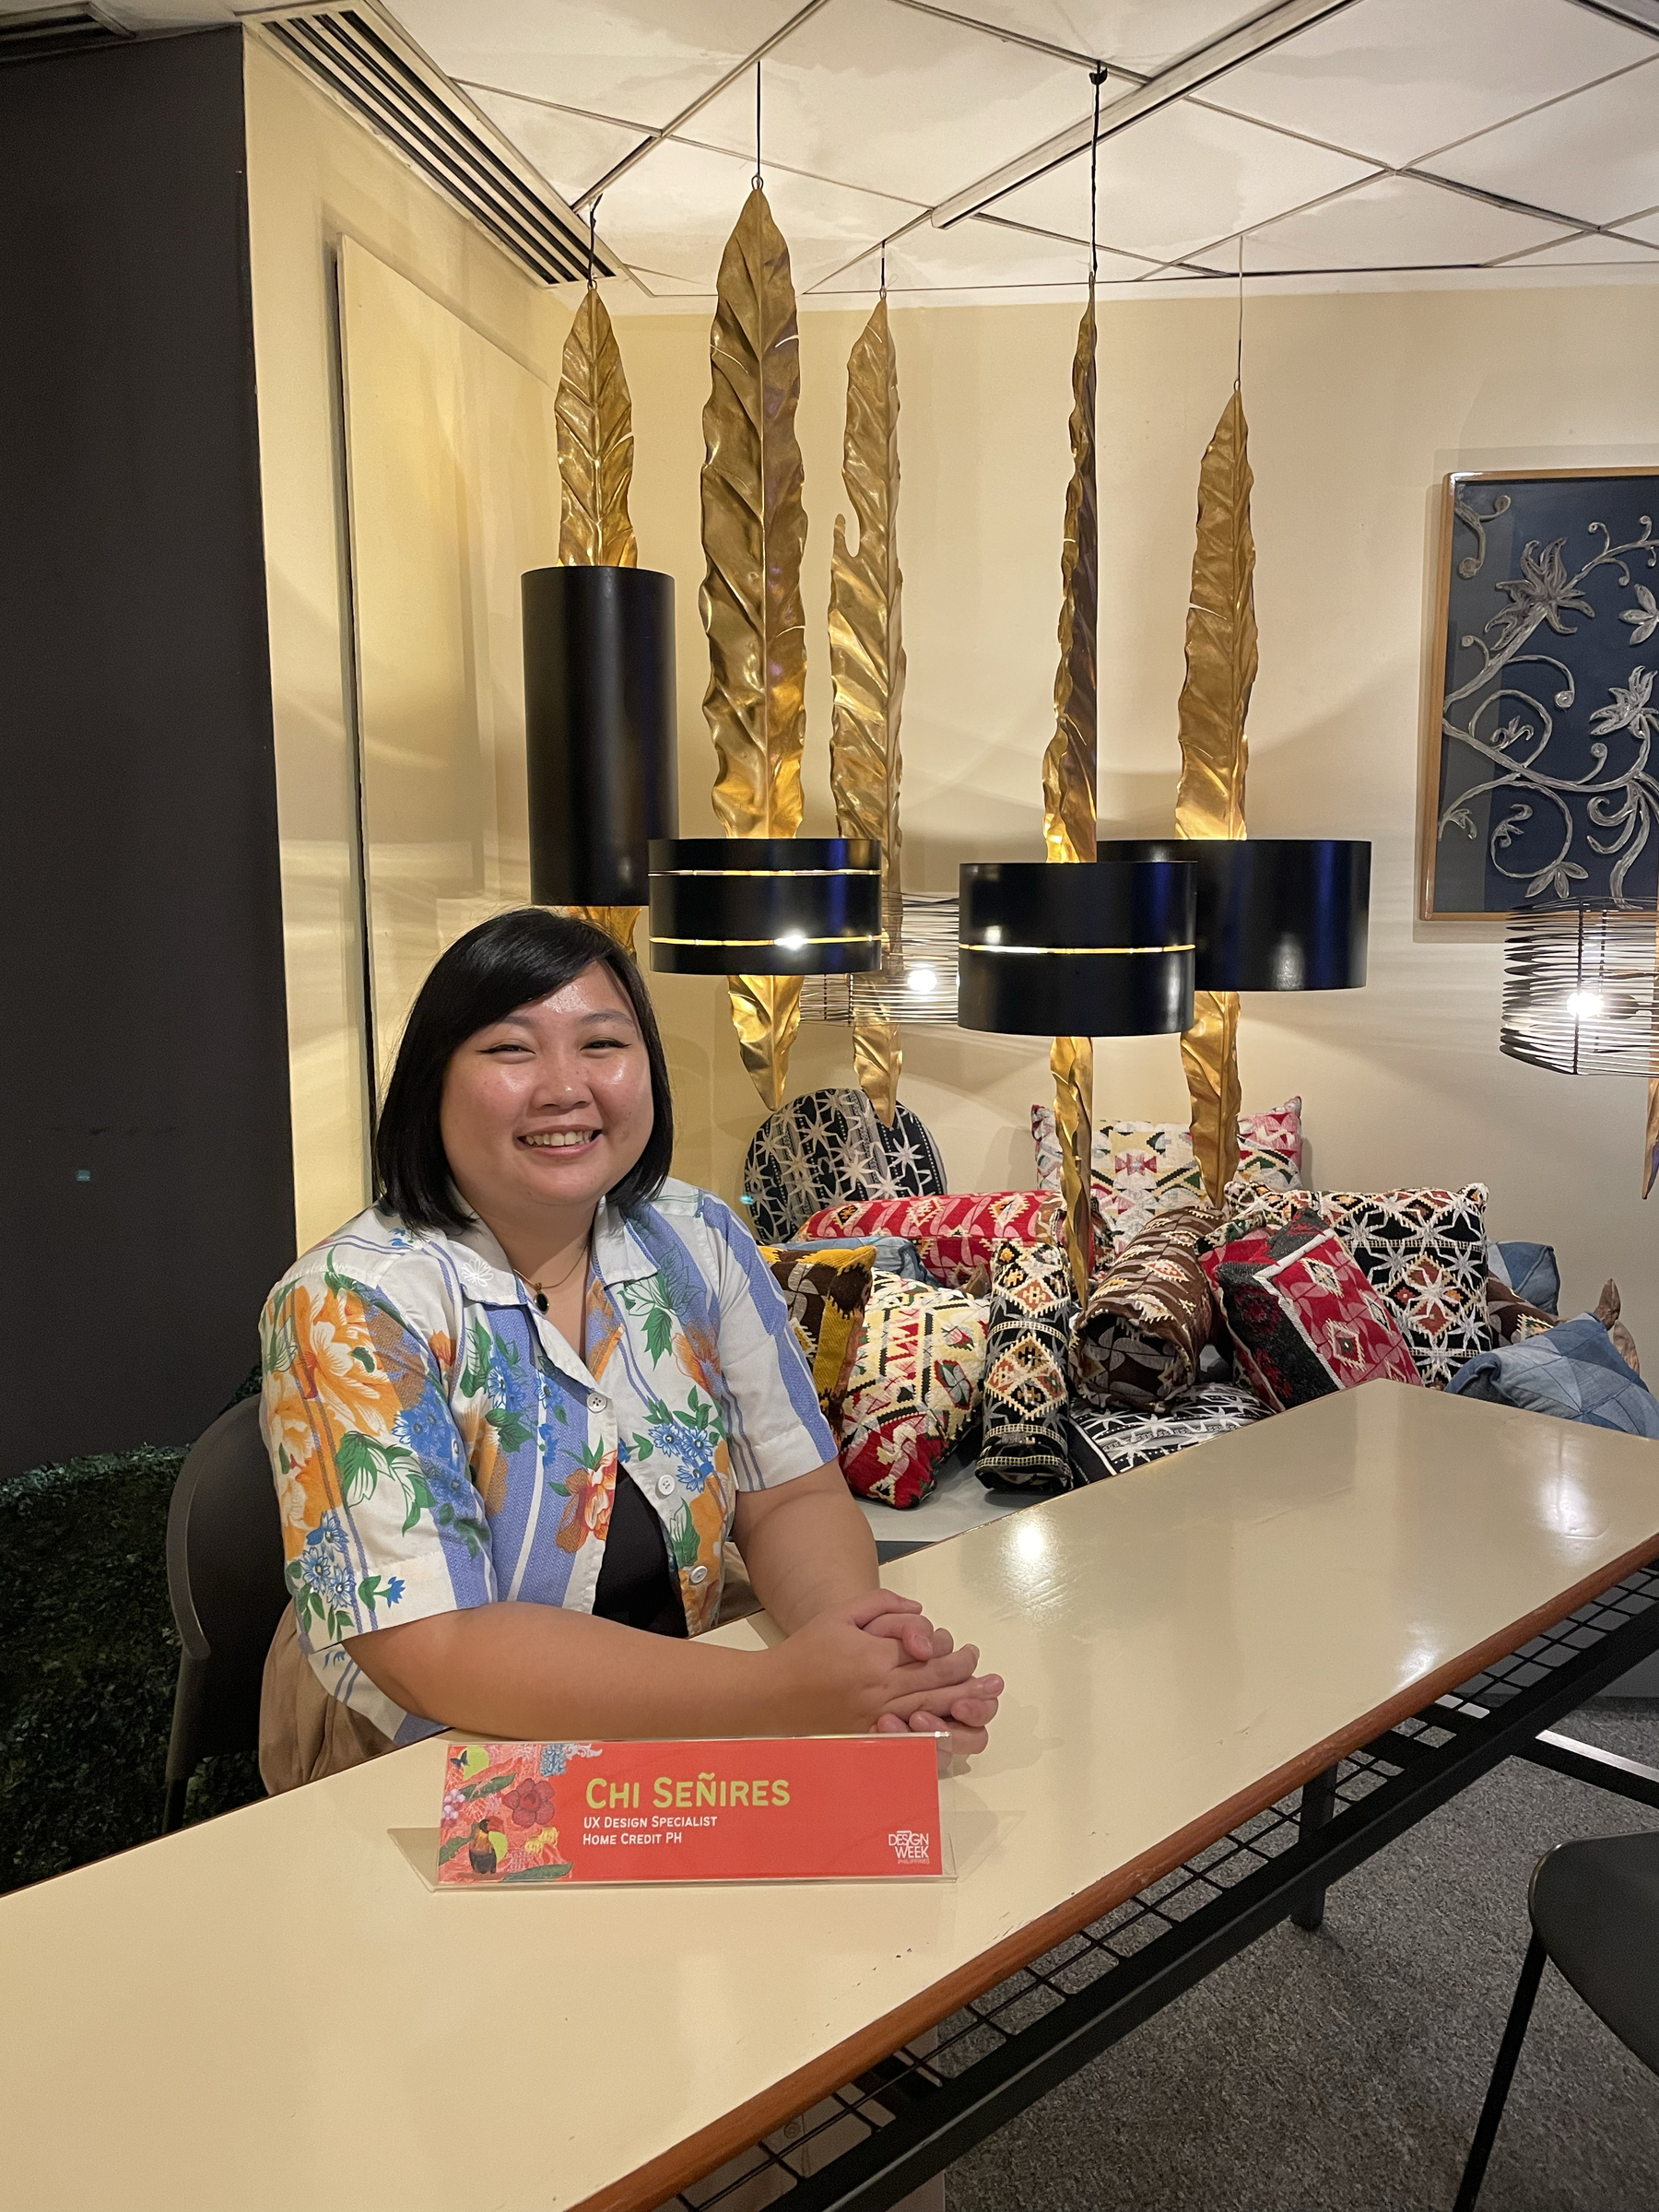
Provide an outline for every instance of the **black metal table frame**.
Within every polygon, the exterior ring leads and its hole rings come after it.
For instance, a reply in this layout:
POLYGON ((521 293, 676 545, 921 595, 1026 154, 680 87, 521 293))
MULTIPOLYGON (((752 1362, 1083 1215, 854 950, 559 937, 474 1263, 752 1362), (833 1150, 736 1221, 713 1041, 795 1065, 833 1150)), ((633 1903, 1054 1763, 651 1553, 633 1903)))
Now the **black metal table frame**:
POLYGON ((767 2169, 789 2212, 883 2212, 1282 1921, 1316 1929, 1328 1887, 1509 1757, 1521 1757, 1659 1808, 1659 1772, 1556 1734, 1549 1725, 1659 1649, 1659 1554, 1650 1562, 1521 1647, 1351 1754, 1096 1923, 1070 1937, 818 2106, 801 2123, 753 2149, 738 2179, 728 2169, 679 2196, 686 2212, 714 2212, 767 2169))

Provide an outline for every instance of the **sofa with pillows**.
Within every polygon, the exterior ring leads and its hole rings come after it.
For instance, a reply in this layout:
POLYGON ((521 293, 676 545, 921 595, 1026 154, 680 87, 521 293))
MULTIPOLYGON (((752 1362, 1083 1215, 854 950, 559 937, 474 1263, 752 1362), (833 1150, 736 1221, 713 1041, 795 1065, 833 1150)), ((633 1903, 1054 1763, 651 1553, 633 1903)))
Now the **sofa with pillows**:
MULTIPOLYGON (((1240 1122, 1240 1167, 1218 1208, 1207 1203, 1187 1130, 1175 1124, 1106 1123, 1092 1146, 1097 1269, 1080 1308, 1060 1241, 1059 1159, 1051 1109, 1032 1108, 1038 1190, 968 1194, 913 1187, 888 1195, 841 1195, 792 1221, 774 1182, 765 1226, 788 1232, 762 1246, 808 1354, 850 1486, 864 1500, 900 1510, 922 1505, 942 1470, 971 1461, 982 1485, 1009 1501, 1114 1476, 1328 1393, 1377 1378, 1499 1400, 1659 1439, 1659 1403, 1647 1389, 1611 1283, 1594 1312, 1560 1322, 1555 1258, 1547 1246, 1488 1241, 1485 1186, 1353 1193, 1303 1187, 1300 1100, 1240 1122)), ((794 1177, 797 1206, 823 1194, 823 1182, 794 1177)), ((856 1171, 830 1190, 858 1189, 856 1171)))

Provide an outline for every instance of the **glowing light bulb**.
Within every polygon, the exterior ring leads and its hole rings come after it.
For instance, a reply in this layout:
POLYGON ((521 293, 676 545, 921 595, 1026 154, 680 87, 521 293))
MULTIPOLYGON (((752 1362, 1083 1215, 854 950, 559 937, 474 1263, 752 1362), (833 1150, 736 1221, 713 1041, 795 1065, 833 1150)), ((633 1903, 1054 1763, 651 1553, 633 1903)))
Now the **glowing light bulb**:
POLYGON ((1569 995, 1566 1004, 1567 1011, 1575 1020, 1584 1020, 1599 1016, 1603 1009, 1603 1002, 1598 993, 1577 991, 1569 995))
POLYGON ((806 941, 804 932, 792 931, 780 935, 776 941, 778 948, 794 951, 804 948, 806 941))
POLYGON ((925 966, 919 966, 909 971, 906 977, 907 987, 914 994, 920 995, 931 994, 937 989, 938 980, 935 971, 925 966))

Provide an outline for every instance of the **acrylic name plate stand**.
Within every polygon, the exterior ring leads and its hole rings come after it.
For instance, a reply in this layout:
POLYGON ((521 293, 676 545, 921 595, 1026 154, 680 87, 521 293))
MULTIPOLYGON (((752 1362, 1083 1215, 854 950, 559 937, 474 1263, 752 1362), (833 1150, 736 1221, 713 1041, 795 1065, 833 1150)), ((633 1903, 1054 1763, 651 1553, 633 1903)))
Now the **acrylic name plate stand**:
POLYGON ((861 1735, 809 1738, 453 1744, 447 1750, 439 1830, 392 1831, 428 1886, 441 1890, 580 1884, 949 1877, 955 1870, 940 1812, 939 1739, 930 1735, 861 1735))

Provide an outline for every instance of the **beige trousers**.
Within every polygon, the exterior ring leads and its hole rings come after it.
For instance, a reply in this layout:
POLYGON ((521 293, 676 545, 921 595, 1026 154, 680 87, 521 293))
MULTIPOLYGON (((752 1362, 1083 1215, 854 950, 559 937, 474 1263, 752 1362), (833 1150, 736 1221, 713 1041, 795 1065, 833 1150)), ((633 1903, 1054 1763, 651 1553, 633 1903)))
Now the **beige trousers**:
POLYGON ((268 1651, 263 1673, 258 1751, 261 1779, 273 1795, 354 1767, 394 1748, 391 1737, 326 1692, 300 1645, 294 1611, 286 1607, 268 1651))

